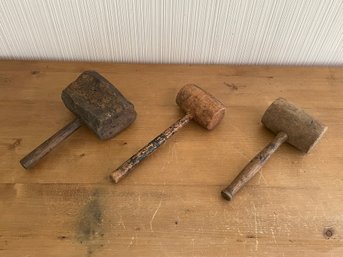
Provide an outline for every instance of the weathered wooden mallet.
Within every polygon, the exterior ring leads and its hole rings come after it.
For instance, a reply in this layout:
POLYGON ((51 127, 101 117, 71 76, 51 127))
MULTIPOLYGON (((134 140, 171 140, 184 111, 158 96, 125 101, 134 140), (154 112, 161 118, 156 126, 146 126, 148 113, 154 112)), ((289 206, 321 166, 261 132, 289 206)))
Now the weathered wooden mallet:
POLYGON ((253 158, 243 169, 230 185, 221 192, 222 196, 227 200, 231 200, 236 193, 259 171, 275 151, 286 141, 302 152, 306 153, 310 152, 319 141, 326 131, 327 127, 313 118, 298 107, 282 98, 279 98, 271 104, 262 117, 262 122, 264 126, 276 134, 275 139, 253 158))
POLYGON ((176 97, 176 102, 186 114, 185 116, 177 121, 171 126, 145 146, 113 172, 111 176, 114 182, 117 183, 137 165, 151 154, 181 128, 193 119, 194 120, 203 127, 209 130, 213 129, 217 126, 224 116, 226 107, 221 102, 208 93, 197 86, 192 84, 188 84, 181 88, 176 97))
POLYGON ((113 137, 126 128, 136 119, 136 113, 133 104, 128 101, 111 83, 95 71, 85 71, 78 78, 62 91, 62 99, 66 107, 76 115, 75 119, 31 152, 20 161, 21 165, 27 169, 32 167, 37 164, 39 160, 75 131, 84 123, 102 140, 108 139, 113 137))

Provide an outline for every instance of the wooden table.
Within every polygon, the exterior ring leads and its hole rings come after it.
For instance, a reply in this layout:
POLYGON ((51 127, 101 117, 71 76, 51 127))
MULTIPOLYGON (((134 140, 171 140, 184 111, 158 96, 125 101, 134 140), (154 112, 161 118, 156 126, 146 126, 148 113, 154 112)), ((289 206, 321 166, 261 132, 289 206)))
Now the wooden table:
POLYGON ((343 255, 343 68, 327 68, 239 66, 163 65, 138 65, 122 64, 0 61, 0 256, 237 256, 304 256, 337 257, 343 255), (124 95, 135 104, 138 116, 134 124, 111 141, 100 141, 86 128, 81 128, 46 157, 33 170, 25 171, 18 162, 22 157, 72 119, 73 115, 65 108, 60 98, 61 91, 83 71, 88 69, 97 70, 121 90, 124 95), (230 202, 221 199, 220 192, 258 151, 273 138, 273 134, 264 129, 260 121, 262 114, 271 102, 280 95, 302 107, 329 127, 328 132, 312 153, 304 155, 289 145, 283 145, 260 173, 230 202), (218 127, 210 132, 193 123, 184 128, 119 184, 113 184, 109 179, 110 172, 182 115, 175 101, 176 92, 186 83, 195 83, 219 98, 228 108, 227 115, 218 127))

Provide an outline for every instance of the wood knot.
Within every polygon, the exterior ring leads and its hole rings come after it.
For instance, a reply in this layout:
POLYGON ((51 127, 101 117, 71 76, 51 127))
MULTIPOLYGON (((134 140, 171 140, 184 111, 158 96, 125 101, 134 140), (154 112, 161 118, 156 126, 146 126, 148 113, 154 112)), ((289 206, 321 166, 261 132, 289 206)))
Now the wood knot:
POLYGON ((225 85, 234 91, 238 90, 238 86, 233 83, 231 83, 223 82, 224 84, 225 85))
POLYGON ((326 239, 330 239, 334 234, 335 232, 333 228, 331 227, 326 227, 325 229, 324 227, 323 235, 326 239))
POLYGON ((9 144, 8 146, 8 150, 13 150, 21 144, 22 140, 21 138, 16 138, 18 139, 14 139, 14 142, 9 144))

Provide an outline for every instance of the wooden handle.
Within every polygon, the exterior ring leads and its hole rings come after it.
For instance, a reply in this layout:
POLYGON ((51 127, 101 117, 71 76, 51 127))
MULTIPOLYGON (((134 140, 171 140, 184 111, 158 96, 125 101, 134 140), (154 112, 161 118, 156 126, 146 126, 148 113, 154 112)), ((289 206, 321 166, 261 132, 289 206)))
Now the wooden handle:
POLYGON ((155 151, 163 144, 174 134, 181 128, 185 126, 192 118, 192 115, 188 114, 184 116, 184 117, 180 119, 154 139, 146 145, 114 171, 111 176, 114 182, 117 183, 126 175, 137 165, 155 151))
POLYGON ((65 139, 75 131, 82 125, 82 121, 78 118, 77 118, 56 133, 36 148, 22 159, 20 161, 21 165, 26 169, 32 168, 34 166, 47 154, 62 141, 65 139))
POLYGON ((243 169, 230 185, 221 192, 222 196, 228 201, 232 200, 233 196, 249 181, 263 166, 275 151, 287 140, 288 136, 283 131, 277 134, 274 140, 270 143, 250 161, 243 169))

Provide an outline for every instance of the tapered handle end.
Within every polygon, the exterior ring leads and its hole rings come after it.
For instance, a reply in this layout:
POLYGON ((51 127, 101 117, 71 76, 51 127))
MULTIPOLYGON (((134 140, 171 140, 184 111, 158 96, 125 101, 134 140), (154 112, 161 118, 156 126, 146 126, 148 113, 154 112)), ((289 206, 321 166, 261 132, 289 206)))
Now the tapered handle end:
POLYGON ((231 201, 233 197, 233 195, 229 192, 226 190, 222 190, 221 193, 222 197, 228 201, 231 201))
POLYGON ((20 161, 21 166, 26 169, 28 169, 32 166, 32 162, 29 160, 33 160, 31 158, 30 159, 28 155, 26 156, 22 159, 20 161))
POLYGON ((123 174, 119 172, 118 171, 119 170, 114 171, 110 176, 110 177, 114 183, 118 183, 121 179, 123 176, 123 174))

